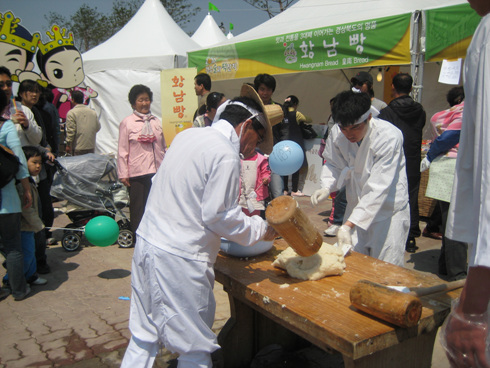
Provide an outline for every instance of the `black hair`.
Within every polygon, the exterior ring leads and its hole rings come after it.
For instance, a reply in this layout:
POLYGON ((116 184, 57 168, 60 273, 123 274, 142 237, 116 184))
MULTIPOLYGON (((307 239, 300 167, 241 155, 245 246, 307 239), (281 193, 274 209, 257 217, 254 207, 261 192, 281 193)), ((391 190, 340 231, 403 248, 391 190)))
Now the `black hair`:
POLYGON ((71 98, 73 101, 74 102, 78 104, 83 104, 84 102, 84 96, 83 92, 76 90, 71 93, 71 98))
POLYGON ((289 95, 288 98, 287 96, 283 105, 283 109, 286 113, 290 107, 298 106, 299 104, 299 99, 294 95, 289 95), (288 100, 289 98, 289 102, 288 100))
POLYGON ((70 50, 74 50, 80 53, 78 49, 75 46, 71 45, 67 45, 59 47, 58 47, 51 50, 45 54, 43 54, 39 49, 36 55, 36 59, 38 67, 40 70, 41 74, 47 77, 46 68, 46 64, 49 59, 54 55, 60 52, 68 51, 70 50))
MULTIPOLYGON (((13 33, 17 38, 21 38, 29 42, 33 39, 32 34, 25 28, 21 25, 17 24, 13 33)), ((25 69, 25 67, 27 67, 27 64, 33 60, 34 56, 34 52, 22 48, 20 48, 26 52, 26 65, 22 68, 20 69, 25 69)))
POLYGON ((212 92, 207 95, 206 102, 206 111, 210 112, 212 108, 216 109, 219 107, 219 103, 220 103, 224 96, 224 94, 219 92, 212 92))
POLYGON ((8 68, 4 66, 0 66, 0 75, 8 75, 9 78, 11 78, 11 73, 9 69, 8 68))
MULTIPOLYGON (((221 113, 220 118, 227 121, 234 127, 238 126, 238 125, 252 116, 252 115, 248 110, 243 107, 239 105, 235 105, 230 103, 226 106, 225 110, 221 113)), ((259 112, 263 112, 262 108, 257 102, 250 98, 244 97, 235 97, 231 102, 240 102, 258 111, 259 112)), ((259 130, 266 128, 259 122, 257 118, 253 118, 252 121, 252 126, 254 130, 259 130)))
POLYGON ((398 93, 403 94, 408 94, 411 92, 413 83, 413 79, 411 75, 407 73, 399 73, 394 76, 392 81, 394 88, 398 93))
POLYGON ((128 95, 128 99, 132 107, 133 106, 134 106, 137 98, 140 94, 147 93, 149 97, 151 103, 153 100, 153 94, 149 87, 146 86, 141 84, 137 84, 132 87, 128 95))
POLYGON ((25 80, 20 83, 18 91, 18 97, 21 101, 22 100, 22 96, 21 98, 22 93, 30 91, 31 92, 39 92, 39 95, 42 91, 42 90, 41 86, 35 81, 31 80, 25 80))
POLYGON ((370 109, 371 103, 371 99, 367 93, 357 93, 349 90, 340 93, 336 96, 332 110, 332 116, 335 122, 344 127, 354 125, 359 118, 370 109))
POLYGON ((257 92, 261 84, 263 84, 269 88, 274 92, 276 88, 276 81, 274 77, 272 75, 263 73, 264 74, 259 74, 255 77, 254 82, 254 88, 257 92))
MULTIPOLYGON (((9 99, 8 99, 6 94, 4 93, 0 93, 0 112, 2 112, 9 103, 9 99)), ((4 121, 5 119, 2 118, 0 121, 4 121)), ((1 118, 1 114, 0 117, 1 118)))
POLYGON ((54 99, 54 95, 51 89, 47 88, 44 88, 43 91, 43 96, 47 102, 48 100, 51 104, 54 99))
POLYGON ((42 157, 42 154, 38 147, 34 146, 23 146, 22 149, 23 149, 26 160, 28 160, 33 157, 42 157))
POLYGON ((464 89, 462 86, 456 86, 449 90, 446 97, 447 101, 451 107, 461 103, 464 99, 465 98, 464 89))
POLYGON ((212 85, 210 76, 208 74, 204 73, 200 73, 196 75, 194 79, 195 80, 197 85, 203 85, 205 89, 205 90, 210 91, 211 89, 211 85, 212 85))

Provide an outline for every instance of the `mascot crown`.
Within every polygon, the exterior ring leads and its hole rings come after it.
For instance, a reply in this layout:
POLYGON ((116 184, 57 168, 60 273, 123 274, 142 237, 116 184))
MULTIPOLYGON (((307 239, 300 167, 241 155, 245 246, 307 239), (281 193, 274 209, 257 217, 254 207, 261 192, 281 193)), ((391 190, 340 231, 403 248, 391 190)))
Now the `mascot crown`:
POLYGON ((61 28, 57 25, 53 25, 51 29, 52 29, 52 33, 49 31, 45 32, 51 40, 45 44, 42 43, 42 41, 39 41, 39 51, 44 55, 49 52, 59 47, 68 46, 74 46, 73 34, 69 33, 67 37, 65 37, 66 32, 66 28, 61 28))
MULTIPOLYGON (((11 11, 4 14, 0 13, 0 42, 7 43, 23 49, 29 52, 34 53, 40 40, 40 33, 35 33, 32 35, 32 39, 25 39, 20 36, 15 34, 15 31, 21 18, 16 18, 11 11)), ((26 34, 30 35, 27 31, 26 34)))

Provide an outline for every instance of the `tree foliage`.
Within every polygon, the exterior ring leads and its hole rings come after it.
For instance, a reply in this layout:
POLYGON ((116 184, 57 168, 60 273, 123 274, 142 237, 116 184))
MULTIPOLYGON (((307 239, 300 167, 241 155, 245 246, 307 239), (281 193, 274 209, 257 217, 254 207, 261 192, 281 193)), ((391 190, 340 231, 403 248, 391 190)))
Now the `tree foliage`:
MULTIPOLYGON (((56 12, 51 12, 44 16, 50 26, 55 24, 66 29, 74 34, 75 45, 82 53, 98 45, 108 39, 125 26, 143 4, 144 0, 114 0, 111 13, 109 14, 104 14, 98 11, 96 7, 91 7, 84 4, 73 14, 68 18, 56 12)), ((183 28, 200 9, 199 7, 192 8, 192 4, 187 0, 160 0, 167 11, 177 24, 183 28)))
POLYGON ((260 10, 267 12, 269 18, 271 18, 287 9, 291 5, 297 0, 242 0, 260 10))

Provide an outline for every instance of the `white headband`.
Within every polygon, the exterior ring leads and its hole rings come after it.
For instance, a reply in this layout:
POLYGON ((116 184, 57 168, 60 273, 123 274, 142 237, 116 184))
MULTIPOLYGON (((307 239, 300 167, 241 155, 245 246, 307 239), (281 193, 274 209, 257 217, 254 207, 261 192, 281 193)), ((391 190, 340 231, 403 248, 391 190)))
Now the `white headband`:
MULTIPOLYGON (((378 115, 379 113, 376 109, 371 106, 370 109, 369 109, 351 125, 357 125, 365 121, 369 116, 371 114, 376 115, 374 114, 378 115)), ((340 122, 336 122, 337 124, 342 125, 340 122)))
POLYGON ((267 129, 267 124, 263 113, 261 113, 257 110, 250 107, 239 101, 231 101, 227 104, 230 105, 237 105, 242 107, 252 114, 248 119, 258 118, 257 119, 264 128, 265 129, 267 129))

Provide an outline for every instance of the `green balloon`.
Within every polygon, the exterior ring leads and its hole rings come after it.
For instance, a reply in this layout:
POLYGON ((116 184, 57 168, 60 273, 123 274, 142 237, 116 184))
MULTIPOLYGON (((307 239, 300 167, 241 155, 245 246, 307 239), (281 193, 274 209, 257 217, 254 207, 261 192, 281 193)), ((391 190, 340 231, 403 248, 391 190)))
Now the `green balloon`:
POLYGON ((119 235, 119 227, 116 221, 110 217, 106 216, 97 216, 88 222, 85 227, 85 235, 88 241, 92 244, 97 246, 104 247, 114 244, 117 240, 119 235))

